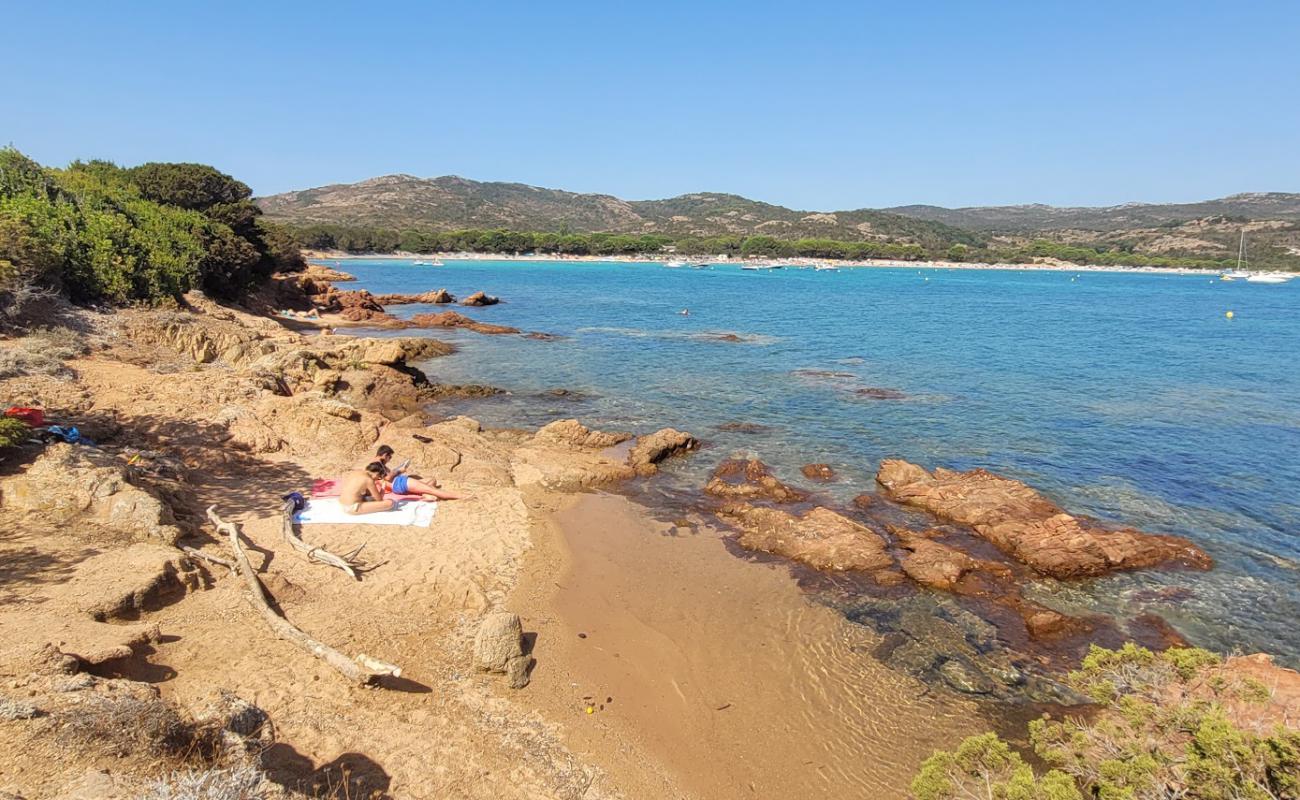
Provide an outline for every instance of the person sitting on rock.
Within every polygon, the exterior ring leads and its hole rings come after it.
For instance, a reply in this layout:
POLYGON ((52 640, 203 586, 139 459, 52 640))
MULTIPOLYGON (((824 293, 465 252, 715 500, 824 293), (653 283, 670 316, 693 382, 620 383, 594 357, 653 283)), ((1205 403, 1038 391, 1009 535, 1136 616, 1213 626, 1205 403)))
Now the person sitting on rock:
POLYGON ((354 470, 347 473, 341 478, 339 500, 340 505, 346 513, 354 515, 388 511, 395 507, 394 501, 383 499, 383 480, 388 470, 379 462, 371 462, 362 470, 354 470))

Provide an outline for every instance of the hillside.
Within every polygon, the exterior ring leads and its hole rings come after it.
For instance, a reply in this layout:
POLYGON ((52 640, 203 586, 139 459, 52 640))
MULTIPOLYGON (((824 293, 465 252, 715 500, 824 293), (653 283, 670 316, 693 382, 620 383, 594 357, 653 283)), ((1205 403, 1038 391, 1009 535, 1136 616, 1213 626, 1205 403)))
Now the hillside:
MULTIPOLYGON (((388 175, 351 184, 339 184, 264 197, 257 201, 268 218, 298 226, 338 226, 389 231, 390 235, 352 237, 358 244, 340 249, 396 249, 400 231, 446 232, 463 230, 635 235, 655 234, 678 242, 724 237, 793 240, 833 240, 846 243, 885 243, 878 247, 923 247, 907 257, 950 257, 952 245, 965 245, 963 257, 995 261, 1050 258, 1086 263, 1202 266, 1210 268, 1235 259, 1239 234, 1247 227, 1251 265, 1263 268, 1300 269, 1300 194, 1276 193, 1244 194, 1189 204, 1131 204, 1096 208, 1037 205, 949 208, 923 205, 827 212, 801 211, 725 193, 692 193, 661 200, 627 201, 610 195, 577 193, 512 183, 474 181, 458 177, 420 178, 408 175, 388 175)), ((744 253, 835 257, 835 249, 776 247, 750 242, 744 253)), ((475 245, 457 240, 439 248, 501 250, 500 244, 475 245)), ((534 247, 527 242, 504 250, 534 247)), ((309 238, 312 246, 333 246, 309 238)))
POLYGON ((695 193, 663 200, 627 201, 608 195, 575 193, 514 183, 480 182, 453 176, 425 179, 407 175, 390 175, 350 184, 339 184, 259 198, 258 202, 268 218, 300 225, 315 223, 438 230, 506 228, 511 230, 634 233, 661 233, 677 236, 768 235, 783 239, 824 238, 847 241, 888 240, 914 242, 932 247, 958 243, 977 244, 979 236, 940 223, 871 210, 825 213, 798 211, 729 194, 695 193))
POLYGON ((1159 204, 1131 203, 1107 207, 1057 207, 1039 204, 1004 206, 949 208, 926 205, 911 205, 882 209, 890 213, 975 230, 1023 233, 1075 229, 1105 232, 1154 227, 1213 217, 1233 217, 1251 220, 1275 220, 1300 221, 1300 193, 1245 193, 1218 199, 1186 204, 1159 204))

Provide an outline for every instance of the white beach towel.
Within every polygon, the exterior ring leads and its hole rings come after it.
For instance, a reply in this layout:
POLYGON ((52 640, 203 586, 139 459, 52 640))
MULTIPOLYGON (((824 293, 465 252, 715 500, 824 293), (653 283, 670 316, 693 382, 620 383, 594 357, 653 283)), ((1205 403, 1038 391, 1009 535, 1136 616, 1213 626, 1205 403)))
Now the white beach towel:
POLYGON ((301 524, 353 524, 398 525, 424 527, 429 527, 436 511, 437 503, 422 501, 399 501, 396 510, 356 515, 345 513, 337 498, 313 498, 308 500, 305 508, 294 515, 294 521, 301 524))

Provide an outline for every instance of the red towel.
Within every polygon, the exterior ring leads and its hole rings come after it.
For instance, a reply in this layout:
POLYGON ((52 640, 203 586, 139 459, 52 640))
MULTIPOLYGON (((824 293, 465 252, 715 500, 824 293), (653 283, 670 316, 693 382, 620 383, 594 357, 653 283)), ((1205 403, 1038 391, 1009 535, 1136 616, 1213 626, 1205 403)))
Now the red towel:
POLYGON ((36 428, 43 427, 45 424, 43 409, 15 406, 11 406, 4 412, 4 416, 20 419, 30 427, 36 428))

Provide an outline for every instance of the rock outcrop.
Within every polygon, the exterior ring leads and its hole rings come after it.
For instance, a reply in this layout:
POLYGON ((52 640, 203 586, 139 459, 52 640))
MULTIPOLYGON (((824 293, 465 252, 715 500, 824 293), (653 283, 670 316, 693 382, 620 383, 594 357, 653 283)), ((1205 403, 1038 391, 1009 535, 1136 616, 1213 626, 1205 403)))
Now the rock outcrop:
POLYGON ((466 297, 461 301, 461 305, 477 307, 493 305, 497 304, 501 301, 498 297, 489 295, 482 291, 478 291, 466 297))
POLYGON ((646 476, 657 473, 659 463, 668 458, 689 452, 697 448, 700 443, 688 433, 669 428, 665 428, 637 439, 628 456, 628 463, 639 475, 646 476))
POLYGON ((154 494, 133 481, 126 466, 112 455, 90 448, 59 443, 51 445, 22 473, 0 484, 0 507, 39 513, 44 517, 62 522, 87 521, 117 531, 131 539, 174 544, 181 535, 169 507, 154 494))
POLYGON ((532 660, 523 650, 522 625, 518 615, 502 611, 488 614, 483 620, 474 641, 474 663, 477 670, 507 675, 511 688, 522 688, 529 683, 528 669, 532 660))
POLYGON ((1193 543, 1176 536, 1147 534, 1130 528, 1108 530, 1088 520, 1072 516, 1024 484, 980 469, 963 473, 940 468, 931 473, 907 461, 889 460, 882 462, 876 478, 891 499, 928 511, 941 519, 970 526, 975 533, 1042 574, 1058 578, 1097 576, 1113 571, 1175 563, 1197 568, 1211 567, 1211 558, 1193 543))
POLYGON ((778 503, 795 503, 807 499, 808 493, 788 486, 772 475, 767 465, 756 459, 726 459, 717 467, 704 489, 707 494, 728 499, 741 500, 763 499, 778 503))
POLYGON ((718 512, 719 517, 739 530, 736 541, 747 549, 758 550, 791 559, 820 570, 880 570, 892 566, 893 562, 883 538, 870 529, 826 508, 817 507, 801 515, 795 515, 783 510, 732 502, 718 512))
POLYGON ((410 304, 450 304, 455 302, 456 298, 444 288, 416 294, 385 294, 376 296, 377 302, 384 306, 410 304))
POLYGON ((434 314, 418 314, 412 317, 410 321, 415 327, 438 328, 463 328, 480 334, 495 335, 519 334, 521 330, 513 327, 480 322, 453 311, 446 311, 434 314))

